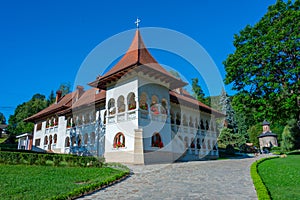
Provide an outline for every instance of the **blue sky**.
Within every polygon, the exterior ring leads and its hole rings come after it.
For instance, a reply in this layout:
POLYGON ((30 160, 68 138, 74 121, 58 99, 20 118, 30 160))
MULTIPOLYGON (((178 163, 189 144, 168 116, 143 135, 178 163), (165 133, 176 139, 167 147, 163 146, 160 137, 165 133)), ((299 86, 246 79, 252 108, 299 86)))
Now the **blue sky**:
MULTIPOLYGON (((254 25, 267 11, 268 6, 274 4, 276 0, 250 0, 180 1, 98 1, 94 0, 84 1, 49 0, 39 1, 28 0, 24 1, 7 0, 0 2, 0 47, 1 81, 0 112, 4 113, 7 119, 17 105, 29 100, 36 92, 49 96, 51 90, 56 91, 61 83, 68 82, 73 84, 77 72, 85 58, 99 43, 116 34, 135 28, 134 22, 137 16, 141 19, 140 27, 161 27, 178 31, 192 38, 202 45, 214 61, 221 73, 224 79, 225 71, 222 63, 226 58, 228 54, 234 52, 233 41, 233 35, 243 29, 247 24, 254 25)), ((233 94, 229 87, 225 87, 229 94, 233 94)), ((160 61, 159 54, 156 60, 160 61)), ((100 73, 95 72, 95 77, 100 73)))

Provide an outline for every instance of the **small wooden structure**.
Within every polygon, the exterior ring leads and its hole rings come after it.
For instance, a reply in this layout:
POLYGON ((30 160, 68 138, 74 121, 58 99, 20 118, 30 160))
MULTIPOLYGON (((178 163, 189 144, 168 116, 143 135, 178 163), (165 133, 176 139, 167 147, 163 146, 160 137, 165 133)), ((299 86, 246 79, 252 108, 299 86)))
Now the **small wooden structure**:
POLYGON ((270 129, 270 123, 265 120, 264 121, 262 124, 263 128, 263 133, 262 133, 258 136, 259 140, 260 150, 263 151, 264 151, 265 148, 268 148, 269 150, 274 146, 278 146, 277 139, 277 135, 273 133, 272 132, 270 129))
POLYGON ((23 150, 31 150, 32 148, 32 143, 33 137, 31 133, 26 133, 22 134, 15 137, 18 139, 18 149, 23 150))

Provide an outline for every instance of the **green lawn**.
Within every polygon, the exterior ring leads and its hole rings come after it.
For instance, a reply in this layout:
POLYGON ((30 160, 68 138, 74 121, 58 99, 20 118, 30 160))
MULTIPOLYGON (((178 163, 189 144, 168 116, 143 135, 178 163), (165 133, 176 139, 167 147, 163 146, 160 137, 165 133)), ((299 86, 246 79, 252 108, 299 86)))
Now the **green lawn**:
POLYGON ((48 199, 54 196, 68 193, 77 188, 81 188, 88 185, 92 185, 98 183, 123 173, 122 171, 106 167, 100 168, 65 167, 39 166, 15 165, 8 165, 0 164, 0 199, 48 199))
POLYGON ((288 155, 288 158, 281 158, 268 160, 263 162, 258 165, 258 172, 270 193, 273 200, 281 200, 300 199, 300 155, 288 155))

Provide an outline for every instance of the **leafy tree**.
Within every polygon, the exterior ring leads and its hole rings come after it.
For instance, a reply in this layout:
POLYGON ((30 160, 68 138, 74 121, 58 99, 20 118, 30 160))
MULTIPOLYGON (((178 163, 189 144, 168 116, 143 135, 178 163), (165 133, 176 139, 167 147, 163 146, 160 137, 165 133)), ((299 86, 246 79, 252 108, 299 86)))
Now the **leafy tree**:
POLYGON ((207 105, 210 105, 210 100, 209 98, 205 98, 205 95, 201 87, 198 82, 199 82, 198 78, 193 78, 192 81, 192 89, 194 93, 193 96, 199 101, 207 105))
POLYGON ((249 140, 249 136, 247 131, 248 127, 246 123, 246 118, 243 114, 239 113, 235 113, 235 117, 238 129, 239 140, 240 140, 239 143, 241 144, 245 143, 249 140))
POLYGON ((47 107, 47 101, 44 95, 38 94, 34 94, 36 95, 33 95, 32 99, 17 106, 17 107, 13 115, 10 116, 8 121, 9 123, 7 129, 10 133, 15 135, 16 134, 27 132, 32 132, 34 127, 33 123, 28 122, 24 122, 24 118, 25 119, 35 114, 43 109, 47 107))
POLYGON ((287 151, 289 151, 293 149, 294 148, 294 144, 295 140, 294 141, 293 135, 291 131, 291 125, 286 125, 282 133, 282 137, 281 146, 282 150, 287 151))
POLYGON ((248 130, 249 139, 251 143, 253 143, 254 146, 259 147, 259 141, 257 137, 262 133, 262 127, 261 123, 259 123, 255 125, 250 127, 248 130))
POLYGON ((66 95, 67 94, 71 91, 71 86, 70 82, 65 82, 67 83, 62 83, 59 88, 58 90, 62 91, 62 96, 66 95))
POLYGON ((254 124, 266 118, 285 124, 288 119, 295 118, 299 113, 300 109, 297 105, 297 96, 300 96, 300 39, 299 35, 300 17, 300 0, 290 1, 285 2, 282 0, 278 0, 275 5, 270 6, 267 13, 263 16, 261 20, 253 26, 248 25, 238 34, 234 35, 234 45, 236 49, 234 53, 229 55, 224 62, 226 73, 225 84, 233 84, 233 89, 238 91, 233 100, 235 108, 242 113, 250 113, 253 117, 250 116, 249 122, 254 124))
POLYGON ((6 119, 3 113, 0 112, 0 124, 6 124, 6 119))
POLYGON ((289 120, 283 131, 282 135, 281 148, 282 146, 283 150, 288 151, 294 149, 299 149, 300 147, 300 130, 297 125, 297 121, 294 119, 290 120, 289 120))
POLYGON ((285 126, 282 125, 277 123, 275 123, 271 125, 271 131, 276 134, 277 134, 277 138, 278 144, 280 144, 282 140, 282 134, 285 127, 285 126))

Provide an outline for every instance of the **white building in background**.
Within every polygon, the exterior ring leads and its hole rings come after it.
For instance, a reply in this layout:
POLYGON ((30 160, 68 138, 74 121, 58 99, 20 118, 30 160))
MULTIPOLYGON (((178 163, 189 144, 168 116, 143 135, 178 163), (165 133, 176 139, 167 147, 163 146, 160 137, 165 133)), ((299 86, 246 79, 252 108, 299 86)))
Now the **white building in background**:
POLYGON ((70 153, 84 155, 104 156, 107 162, 117 162, 139 164, 170 162, 178 160, 197 160, 205 158, 218 158, 216 118, 223 117, 223 114, 196 100, 183 89, 186 83, 170 74, 154 59, 145 46, 138 29, 137 29, 131 45, 126 53, 115 66, 102 76, 97 77, 95 81, 88 84, 94 88, 84 91, 83 86, 77 86, 77 90, 62 97, 60 91, 57 91, 56 102, 40 112, 25 120, 35 123, 33 142, 34 146, 54 153, 70 153))

